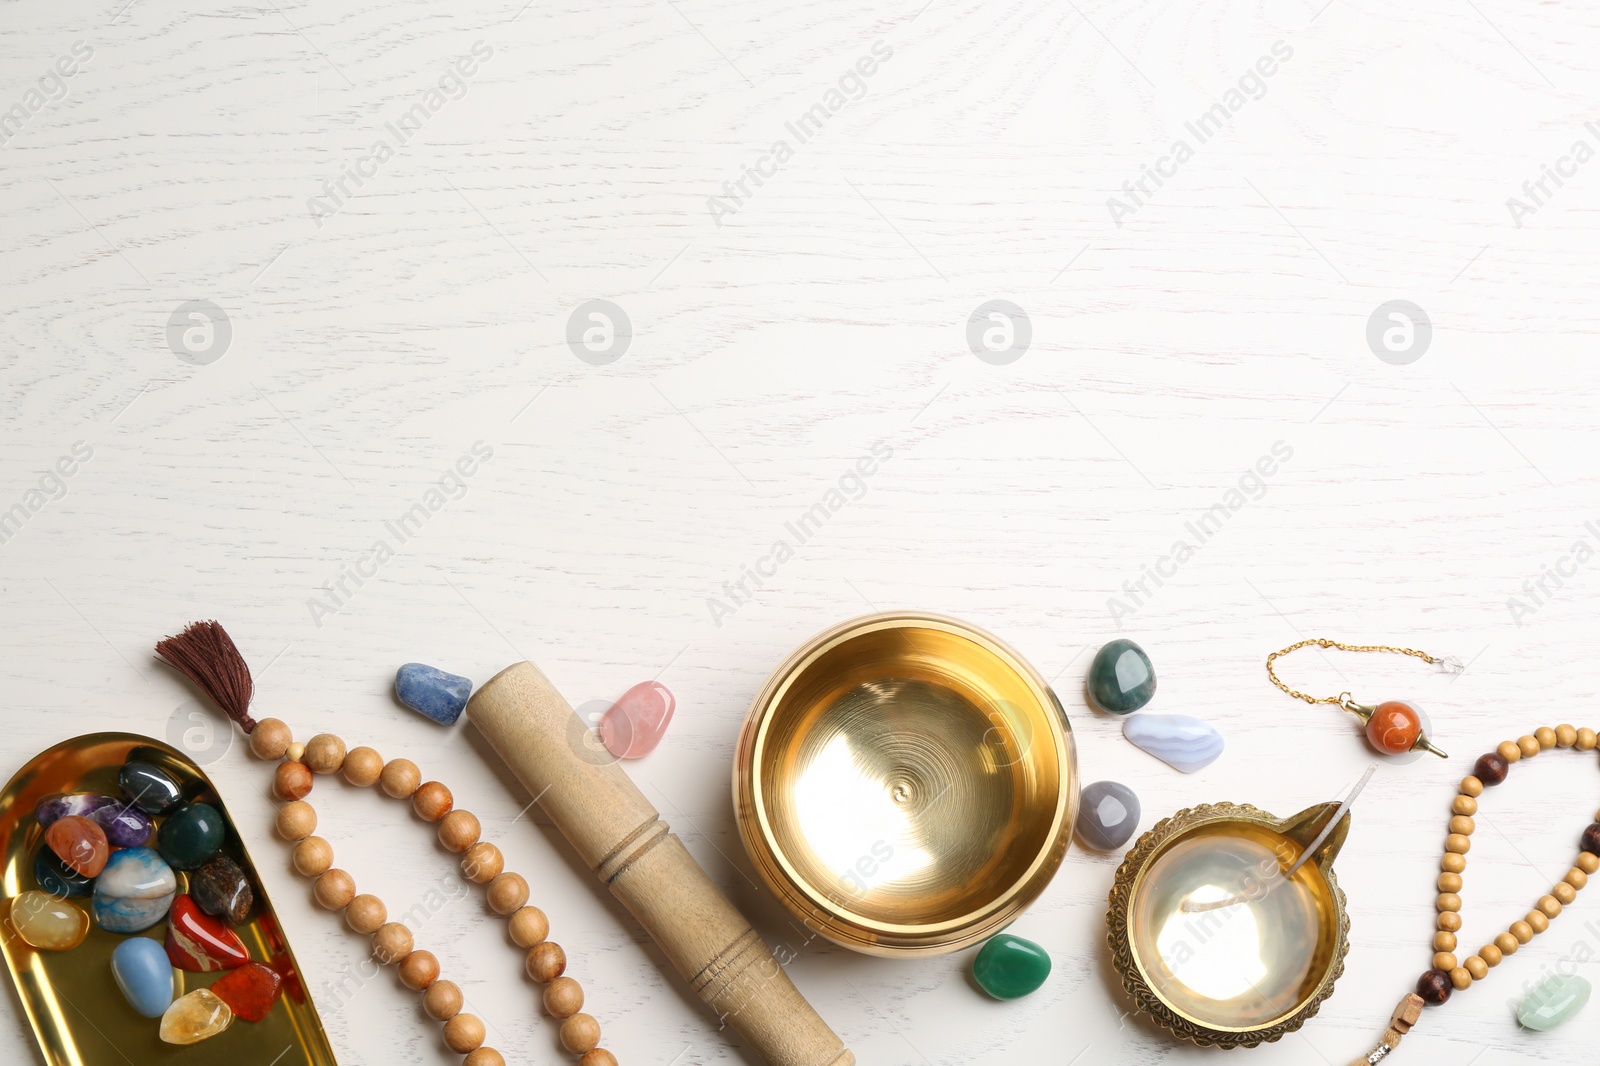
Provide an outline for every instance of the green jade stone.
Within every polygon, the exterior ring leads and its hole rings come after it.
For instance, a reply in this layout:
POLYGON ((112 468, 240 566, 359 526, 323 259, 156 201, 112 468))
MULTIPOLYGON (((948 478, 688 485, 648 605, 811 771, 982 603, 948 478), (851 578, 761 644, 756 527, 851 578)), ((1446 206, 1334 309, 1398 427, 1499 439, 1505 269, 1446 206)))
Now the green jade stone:
POLYGON ((972 976, 987 994, 998 1000, 1011 1000, 1029 995, 1040 987, 1049 975, 1051 964, 1048 954, 1037 944, 1014 935, 1001 933, 988 940, 979 951, 972 964, 972 976))
POLYGON ((169 813, 158 833, 157 843, 160 854, 173 868, 186 871, 198 869, 219 852, 225 840, 226 829, 222 815, 216 808, 204 803, 188 803, 169 813))
POLYGON ((1088 693, 1094 705, 1100 710, 1115 714, 1129 714, 1147 705, 1156 691, 1156 676, 1150 659, 1141 647, 1130 640, 1118 639, 1105 644, 1095 656, 1090 666, 1087 681, 1088 693))
POLYGON ((1578 976, 1553 974, 1540 983, 1523 1001, 1517 1011, 1517 1020, 1525 1028, 1537 1031, 1551 1030, 1568 1021, 1586 1005, 1590 997, 1591 987, 1588 981, 1578 976))

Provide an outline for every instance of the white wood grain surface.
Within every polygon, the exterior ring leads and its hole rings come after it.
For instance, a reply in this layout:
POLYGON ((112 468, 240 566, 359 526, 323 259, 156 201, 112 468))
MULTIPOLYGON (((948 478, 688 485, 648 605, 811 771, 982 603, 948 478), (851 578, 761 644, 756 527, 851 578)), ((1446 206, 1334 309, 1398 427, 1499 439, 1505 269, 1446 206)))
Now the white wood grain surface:
MULTIPOLYGON (((683 991, 638 926, 602 894, 465 727, 447 734, 392 702, 393 668, 417 659, 483 679, 518 657, 535 659, 581 707, 657 675, 679 696, 677 721, 634 777, 771 941, 793 947, 792 976, 865 1063, 1196 1063, 1214 1058, 1131 1017, 1103 948, 1103 913, 1116 858, 1077 851, 1015 931, 1048 947, 1056 966, 1044 990, 1008 1005, 978 995, 961 957, 887 962, 804 942, 754 883, 731 820, 727 772, 736 730, 753 691, 787 651, 822 626, 877 607, 934 608, 994 629, 1054 677, 1070 706, 1086 780, 1119 778, 1141 793, 1145 827, 1182 806, 1230 798, 1286 813, 1343 792, 1371 759, 1347 719, 1285 698, 1262 675, 1264 654, 1305 635, 1408 644, 1471 661, 1454 681, 1407 660, 1296 657, 1285 672, 1313 691, 1416 698, 1454 759, 1379 767, 1339 866, 1355 925, 1347 975, 1317 1020, 1280 1044, 1237 1054, 1259 1064, 1343 1063, 1368 1048, 1428 957, 1437 856, 1452 787, 1478 753, 1541 724, 1595 722, 1597 558, 1514 616, 1507 601, 1595 534, 1599 163, 1561 164, 1579 139, 1600 148, 1599 16, 1591 5, 1280 0, 1230 4, 917 0, 879 5, 649 0, 184 5, 145 0, 10 2, 0 17, 0 263, 4 292, 0 508, 28 511, 0 548, 6 763, 101 728, 180 735, 195 707, 150 646, 195 617, 222 619, 258 670, 257 711, 412 757, 451 786, 530 881, 621 1062, 665 1066, 754 1061, 683 991), (1200 714, 1229 737, 1220 762, 1184 777, 1134 749, 1076 698, 1090 649, 1119 633, 1143 642, 1162 678, 1154 710, 1200 714), (865 490, 719 626, 706 606, 877 441, 894 450, 865 490), (1261 493, 1127 618, 1107 607, 1279 440, 1294 451, 1261 493), (478 440, 494 456, 331 615, 310 608, 478 440), (1367 316, 1391 298, 1421 304, 1435 331, 1420 361, 1391 366, 1367 349, 1367 316), (596 297, 624 307, 635 334, 622 359, 593 367, 567 348, 567 316, 596 297), (968 351, 967 316, 993 298, 1025 308, 1033 339, 1022 359, 996 367, 968 351), (219 360, 192 366, 168 346, 168 318, 191 299, 221 306, 233 337, 219 360), (1186 130, 1280 42, 1292 54, 1204 145, 1186 130), (1106 206, 1182 137, 1195 151, 1119 226, 1106 206), (774 143, 844 80, 837 112, 775 166, 774 143), (1571 172, 1520 225, 1505 202, 1559 164, 1571 172), (371 171, 320 221, 307 203, 357 163, 371 171), (80 440, 94 453, 62 486, 40 479, 80 440), (744 178, 748 195, 718 218, 707 203, 744 178), (473 74, 447 76, 482 41, 473 74), (360 164, 386 138, 394 158, 360 164)), ((248 839, 345 1063, 455 1063, 417 1004, 390 976, 333 991, 364 955, 360 940, 314 906, 271 833, 266 773, 239 745, 203 751, 248 839)), ((1490 939, 1560 877, 1600 797, 1596 759, 1566 754, 1523 768, 1485 803, 1465 893, 1468 946, 1490 939)), ((1559 966, 1596 977, 1600 901, 1582 898, 1547 934, 1426 1021, 1393 1062, 1591 1062, 1593 1016, 1549 1035, 1520 1032, 1507 1004, 1559 966)), ((513 1064, 567 1061, 501 926, 475 895, 445 902, 421 934, 513 1064)), ((319 808, 342 865, 399 911, 455 891, 453 864, 422 827, 376 797, 318 782, 319 808)), ((0 1002, 17 1057, 38 1061, 14 994, 0 1002)))

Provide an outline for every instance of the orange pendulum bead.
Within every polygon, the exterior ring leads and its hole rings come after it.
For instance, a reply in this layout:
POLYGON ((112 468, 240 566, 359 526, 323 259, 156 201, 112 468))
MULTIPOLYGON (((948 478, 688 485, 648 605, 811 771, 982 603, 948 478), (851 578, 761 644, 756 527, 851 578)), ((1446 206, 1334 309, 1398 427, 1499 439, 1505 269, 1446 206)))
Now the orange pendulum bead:
POLYGON ((1368 741, 1379 751, 1392 756, 1418 750, 1427 751, 1444 758, 1449 757, 1428 739, 1423 729, 1421 718, 1416 709, 1406 702, 1395 700, 1387 701, 1374 707, 1361 705, 1347 699, 1342 705, 1363 721, 1368 741))

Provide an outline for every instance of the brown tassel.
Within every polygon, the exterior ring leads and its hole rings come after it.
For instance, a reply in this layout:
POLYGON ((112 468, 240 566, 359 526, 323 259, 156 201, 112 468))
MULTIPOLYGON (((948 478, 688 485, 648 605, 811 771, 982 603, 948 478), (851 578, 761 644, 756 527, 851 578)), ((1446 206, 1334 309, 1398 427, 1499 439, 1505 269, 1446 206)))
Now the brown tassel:
POLYGON ((218 706, 248 734, 255 728, 256 722, 247 712, 253 696, 253 681, 247 664, 227 632, 215 620, 192 623, 180 635, 159 641, 155 649, 158 655, 204 690, 218 706))

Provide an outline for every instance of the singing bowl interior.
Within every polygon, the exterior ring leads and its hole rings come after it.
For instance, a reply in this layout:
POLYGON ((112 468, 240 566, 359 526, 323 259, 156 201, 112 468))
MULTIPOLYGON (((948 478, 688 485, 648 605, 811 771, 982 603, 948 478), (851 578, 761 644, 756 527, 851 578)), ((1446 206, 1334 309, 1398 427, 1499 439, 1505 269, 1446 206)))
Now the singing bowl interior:
POLYGON ((734 781, 742 835, 756 865, 777 895, 829 940, 876 954, 941 953, 976 942, 1006 924, 1042 890, 1064 855, 1076 811, 1078 785, 1067 722, 1049 687, 1011 649, 978 630, 931 616, 878 616, 846 624, 813 640, 777 672, 755 703, 741 739, 734 781))

